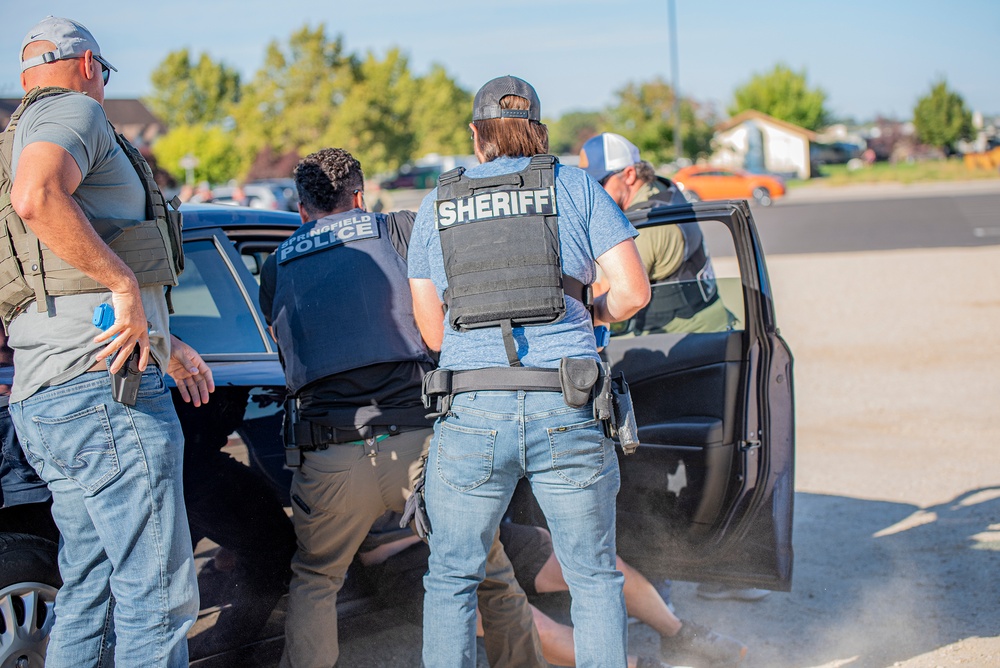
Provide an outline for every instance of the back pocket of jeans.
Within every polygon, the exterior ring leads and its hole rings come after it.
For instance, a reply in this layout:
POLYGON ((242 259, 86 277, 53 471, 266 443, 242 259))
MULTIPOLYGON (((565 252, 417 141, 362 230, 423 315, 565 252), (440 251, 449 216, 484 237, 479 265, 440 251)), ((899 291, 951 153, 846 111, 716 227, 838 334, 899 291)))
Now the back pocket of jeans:
POLYGON ((120 464, 105 406, 97 405, 66 416, 58 417, 48 417, 38 416, 31 418, 38 432, 42 444, 54 464, 65 477, 73 481, 88 495, 96 494, 120 473, 120 464))
POLYGON ((493 452, 497 432, 493 430, 479 429, 453 425, 444 420, 440 425, 437 443, 437 471, 442 480, 450 486, 460 491, 467 491, 479 486, 488 480, 492 471, 493 452))
POLYGON ((561 478, 574 485, 582 488, 592 483, 603 470, 605 462, 605 439, 598 420, 589 420, 573 425, 548 429, 553 469, 561 478))

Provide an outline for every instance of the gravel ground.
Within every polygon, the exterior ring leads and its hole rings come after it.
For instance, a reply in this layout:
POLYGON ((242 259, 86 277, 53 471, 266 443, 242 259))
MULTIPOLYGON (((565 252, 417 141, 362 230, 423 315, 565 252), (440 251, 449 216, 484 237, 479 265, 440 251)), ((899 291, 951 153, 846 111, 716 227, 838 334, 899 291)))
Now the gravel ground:
POLYGON ((997 423, 1000 375, 1000 247, 867 253, 777 256, 768 259, 780 326, 794 353, 797 408, 797 490, 795 516, 795 573, 792 593, 775 593, 758 603, 706 601, 696 598, 693 584, 675 583, 674 600, 679 612, 744 640, 751 648, 746 668, 899 666, 909 668, 1000 665, 1000 427, 997 423))

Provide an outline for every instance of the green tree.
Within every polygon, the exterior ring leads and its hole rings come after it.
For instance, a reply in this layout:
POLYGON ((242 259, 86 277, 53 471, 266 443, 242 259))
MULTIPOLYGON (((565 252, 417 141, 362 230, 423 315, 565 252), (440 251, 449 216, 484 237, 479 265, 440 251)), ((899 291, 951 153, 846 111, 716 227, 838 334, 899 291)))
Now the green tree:
POLYGON ((821 88, 809 88, 805 71, 796 72, 780 62, 770 72, 763 74, 754 74, 749 82, 737 88, 734 93, 734 102, 728 109, 729 114, 734 116, 743 111, 752 109, 811 130, 816 130, 826 125, 829 113, 825 106, 826 94, 821 88))
POLYGON ((396 168, 412 154, 417 143, 410 123, 410 113, 416 101, 419 84, 411 75, 406 57, 397 49, 391 49, 382 61, 370 53, 358 68, 356 77, 319 139, 314 145, 303 146, 300 152, 306 153, 325 146, 339 146, 351 152, 361 163, 366 173, 372 175, 396 168))
POLYGON ((242 158, 235 150, 235 138, 233 133, 224 129, 218 125, 200 124, 176 126, 152 146, 158 165, 169 172, 180 181, 185 181, 186 171, 180 164, 184 156, 191 155, 198 159, 198 166, 194 168, 194 181, 208 181, 212 183, 223 183, 239 176, 245 171, 246 167, 242 158))
POLYGON ((600 132, 602 128, 607 126, 607 121, 603 112, 593 111, 573 111, 562 115, 558 120, 547 122, 549 130, 549 146, 550 152, 559 155, 578 153, 585 141, 600 132))
MULTIPOLYGON (((674 89, 659 77, 642 83, 630 83, 616 93, 618 98, 617 105, 611 108, 608 113, 612 130, 626 137, 639 148, 644 158, 655 165, 675 159, 674 140, 674 89)), ((695 157, 708 153, 716 119, 712 108, 682 97, 680 103, 682 149, 687 157, 695 157)))
POLYGON ((913 111, 915 129, 919 140, 929 145, 946 149, 959 139, 970 139, 972 134, 972 115, 966 107, 963 99, 958 93, 948 90, 947 82, 943 79, 933 85, 929 94, 919 99, 913 111))
POLYGON ((151 75, 154 93, 144 100, 151 110, 156 115, 170 127, 221 121, 229 112, 229 107, 240 99, 240 78, 238 73, 224 64, 214 62, 207 53, 202 53, 196 62, 192 61, 190 52, 185 48, 168 54, 151 75))
POLYGON ((417 97, 410 110, 410 126, 415 136, 415 149, 412 156, 418 157, 431 153, 450 155, 471 153, 472 149, 468 125, 471 121, 472 94, 458 85, 442 66, 435 64, 427 75, 419 78, 417 97))
POLYGON ((359 65, 354 57, 345 53, 342 38, 330 39, 326 34, 324 24, 312 29, 306 26, 292 34, 286 47, 274 40, 267 46, 264 63, 232 112, 237 134, 237 149, 248 165, 265 146, 279 154, 291 150, 314 150, 320 146, 322 137, 357 78, 359 65))

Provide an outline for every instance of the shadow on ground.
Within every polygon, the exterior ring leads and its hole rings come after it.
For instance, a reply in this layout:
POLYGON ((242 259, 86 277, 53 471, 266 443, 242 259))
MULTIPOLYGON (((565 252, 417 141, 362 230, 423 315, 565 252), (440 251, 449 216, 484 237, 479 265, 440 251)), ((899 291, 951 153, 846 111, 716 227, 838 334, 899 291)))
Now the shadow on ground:
POLYGON ((1000 566, 1000 486, 970 491, 946 503, 923 509, 906 504, 804 493, 796 494, 795 523, 795 570, 792 593, 774 593, 761 602, 707 601, 696 598, 693 585, 677 583, 674 598, 681 617, 687 615, 744 640, 751 648, 746 668, 769 668, 827 666, 886 667, 970 637, 994 637, 1000 629, 1000 609, 997 605, 997 573, 1000 566))

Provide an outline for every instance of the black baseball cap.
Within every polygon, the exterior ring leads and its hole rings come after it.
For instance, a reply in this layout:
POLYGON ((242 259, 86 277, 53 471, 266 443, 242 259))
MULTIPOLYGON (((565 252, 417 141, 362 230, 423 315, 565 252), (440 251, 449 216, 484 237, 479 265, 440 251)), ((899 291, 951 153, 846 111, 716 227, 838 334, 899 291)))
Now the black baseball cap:
POLYGON ((508 75, 493 79, 481 87, 474 98, 473 121, 500 118, 521 118, 541 122, 540 102, 534 88, 524 80, 508 75), (501 109, 500 100, 507 95, 513 95, 526 99, 529 104, 528 110, 512 109, 501 109))

